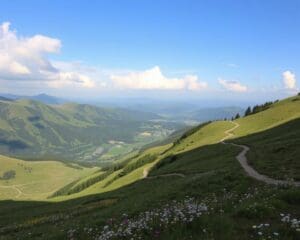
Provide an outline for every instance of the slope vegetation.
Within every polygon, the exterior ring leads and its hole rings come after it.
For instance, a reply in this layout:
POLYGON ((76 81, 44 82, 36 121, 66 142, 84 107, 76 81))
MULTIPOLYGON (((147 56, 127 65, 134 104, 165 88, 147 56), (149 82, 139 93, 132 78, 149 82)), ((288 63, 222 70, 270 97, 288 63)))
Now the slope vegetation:
POLYGON ((221 144, 221 141, 236 143, 251 146, 247 156, 250 165, 256 170, 276 179, 286 179, 287 174, 296 179, 299 174, 299 156, 300 142, 299 121, 300 115, 299 96, 274 103, 266 110, 238 120, 234 124, 229 121, 218 121, 205 124, 187 132, 178 140, 171 144, 148 149, 119 163, 105 178, 74 194, 64 195, 49 199, 50 203, 22 202, 0 202, 0 239, 15 239, 21 236, 25 239, 63 239, 67 238, 84 239, 120 239, 120 235, 116 235, 121 228, 122 239, 231 239, 299 239, 299 232, 296 230, 300 214, 300 189, 292 186, 283 186, 269 185, 248 175, 235 157, 241 152, 241 148, 230 144, 221 144), (195 204, 188 205, 188 210, 181 210, 180 206, 190 202, 186 196, 193 197, 206 211, 196 216, 192 215, 195 204), (179 217, 174 220, 169 215, 173 205, 179 201, 174 212, 183 214, 184 218, 179 217), (147 222, 152 213, 156 216, 163 215, 159 221, 155 218, 151 223, 147 222), (156 157, 144 162, 143 157, 150 154, 156 157), (285 163, 278 163, 281 159, 285 163), (107 229, 109 234, 105 235, 107 229))
POLYGON ((0 199, 13 199, 22 200, 26 199, 35 200, 44 200, 64 185, 79 179, 85 176, 89 175, 98 170, 98 168, 86 168, 73 164, 65 164, 60 162, 50 161, 41 161, 29 162, 7 157, 0 155, 0 199))
MULTIPOLYGON (((86 193, 93 194, 109 191, 116 188, 111 188, 110 185, 114 186, 113 182, 117 180, 122 184, 116 184, 116 186, 121 187, 147 176, 154 176, 175 174, 202 174, 206 172, 216 172, 226 167, 227 162, 223 161, 224 157, 219 151, 203 151, 202 147, 223 149, 224 146, 214 145, 226 139, 230 142, 247 145, 252 149, 247 154, 248 160, 250 165, 259 172, 270 177, 285 180, 299 180, 299 160, 298 162, 299 151, 296 146, 300 145, 299 138, 300 104, 299 97, 293 97, 276 103, 272 105, 265 111, 240 119, 236 121, 236 127, 229 121, 222 121, 208 122, 186 132, 171 145, 169 144, 148 149, 136 157, 132 157, 125 161, 124 164, 117 168, 118 173, 110 172, 108 176, 116 175, 100 188, 88 184, 88 189, 79 194, 70 197, 84 196, 86 193), (152 156, 149 163, 141 161, 146 156, 152 156), (209 163, 206 161, 196 161, 205 158, 210 159, 209 163), (279 114, 282 112, 286 113, 283 115, 279 114), (135 163, 140 160, 140 164, 135 163), (135 174, 131 173, 134 169, 135 174)), ((237 146, 235 152, 241 151, 237 146)))
POLYGON ((10 101, 0 100, 0 153, 13 156, 25 158, 69 160, 74 160, 88 162, 96 162, 99 160, 108 161, 125 154, 145 144, 162 138, 177 127, 171 123, 156 123, 149 121, 158 117, 154 114, 116 109, 100 108, 88 105, 84 105, 68 103, 61 105, 47 105, 37 101, 20 99, 22 100, 10 101))

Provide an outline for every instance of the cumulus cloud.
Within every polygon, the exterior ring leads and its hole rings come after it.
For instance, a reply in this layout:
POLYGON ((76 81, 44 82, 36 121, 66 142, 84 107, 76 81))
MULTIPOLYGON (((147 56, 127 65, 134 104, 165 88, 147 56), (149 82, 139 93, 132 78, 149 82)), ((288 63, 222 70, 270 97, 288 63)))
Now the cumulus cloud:
POLYGON ((90 79, 91 78, 87 76, 79 73, 73 72, 60 72, 57 77, 57 80, 50 81, 48 82, 48 86, 55 88, 62 88, 68 86, 75 86, 78 84, 82 86, 82 87, 91 88, 95 87, 95 82, 90 79))
POLYGON ((207 87, 207 83, 199 81, 197 75, 188 75, 181 78, 168 78, 163 75, 159 67, 157 66, 152 68, 144 71, 133 71, 126 74, 118 75, 111 75, 110 77, 115 87, 128 89, 151 90, 181 90, 185 89, 190 90, 199 90, 203 89, 207 87))
POLYGON ((59 53, 61 46, 61 40, 41 35, 35 35, 31 37, 26 37, 18 36, 16 31, 10 30, 10 22, 5 22, 0 25, 0 80, 42 81, 51 87, 62 87, 66 85, 76 85, 89 88, 94 86, 94 82, 89 77, 77 72, 69 72, 54 66, 48 58, 48 54, 54 54, 59 53))
POLYGON ((297 88, 296 85, 296 75, 290 71, 286 71, 282 73, 284 87, 287 89, 294 90, 297 88))
POLYGON ((225 80, 221 78, 220 77, 219 82, 226 90, 227 90, 235 92, 246 92, 248 90, 247 86, 241 84, 237 81, 233 81, 225 80))

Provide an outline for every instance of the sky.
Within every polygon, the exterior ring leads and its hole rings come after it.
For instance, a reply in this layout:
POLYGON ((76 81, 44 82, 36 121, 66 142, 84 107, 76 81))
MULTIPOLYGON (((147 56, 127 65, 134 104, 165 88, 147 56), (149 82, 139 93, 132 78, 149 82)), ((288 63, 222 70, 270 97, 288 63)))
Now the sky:
POLYGON ((300 0, 293 0, 256 0, 221 0, 199 1, 183 0, 179 1, 153 0, 136 0, 62 1, 2 0, 0 10, 0 93, 8 93, 28 95, 43 93, 64 97, 94 99, 105 97, 147 97, 181 99, 217 99, 262 101, 290 96, 299 92, 300 60, 300 0))

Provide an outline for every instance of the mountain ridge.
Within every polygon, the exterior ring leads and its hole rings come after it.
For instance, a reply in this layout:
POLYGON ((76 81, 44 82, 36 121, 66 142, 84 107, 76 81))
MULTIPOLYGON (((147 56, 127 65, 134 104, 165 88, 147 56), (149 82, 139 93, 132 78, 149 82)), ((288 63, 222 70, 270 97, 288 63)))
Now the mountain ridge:
POLYGON ((123 149, 128 148, 127 152, 144 142, 148 143, 165 135, 177 127, 174 123, 156 123, 150 121, 159 117, 154 114, 122 109, 102 108, 85 104, 67 103, 56 105, 48 105, 36 100, 28 99, 18 99, 13 101, 0 101, 1 110, 0 127, 0 148, 2 153, 17 156, 29 157, 44 158, 57 155, 55 158, 77 158, 84 158, 83 154, 86 150, 91 154, 102 145, 108 147, 110 141, 124 142, 123 149), (143 137, 139 135, 148 131, 152 134, 150 137, 143 137), (78 152, 73 154, 76 147, 78 152))

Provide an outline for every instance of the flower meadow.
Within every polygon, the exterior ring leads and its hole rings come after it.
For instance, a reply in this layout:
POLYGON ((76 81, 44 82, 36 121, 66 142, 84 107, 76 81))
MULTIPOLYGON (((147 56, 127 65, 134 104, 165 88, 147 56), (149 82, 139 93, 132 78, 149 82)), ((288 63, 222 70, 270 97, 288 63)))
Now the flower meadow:
POLYGON ((176 224, 186 224, 192 222, 196 219, 203 215, 208 213, 208 206, 204 203, 199 203, 193 198, 188 198, 181 202, 173 201, 169 204, 164 205, 162 208, 152 210, 141 213, 135 218, 131 219, 125 214, 120 222, 114 222, 110 220, 107 225, 104 226, 102 231, 99 236, 96 237, 96 240, 124 239, 143 239, 144 235, 151 236, 154 238, 159 238, 162 230, 176 224))
POLYGON ((187 196, 181 200, 172 200, 168 201, 156 208, 150 209, 137 213, 127 214, 123 212, 113 218, 106 219, 99 224, 78 226, 68 230, 67 234, 69 240, 83 239, 106 240, 170 239, 231 239, 234 234, 239 239, 252 239, 256 240, 271 239, 277 240, 282 239, 300 239, 300 217, 293 213, 293 209, 289 208, 289 212, 281 213, 273 203, 278 204, 277 199, 281 196, 270 189, 266 188, 259 189, 255 187, 247 189, 243 194, 225 189, 202 198, 192 197, 187 196), (240 226, 238 222, 244 222, 240 226))
POLYGON ((269 223, 261 223, 257 225, 253 225, 252 227, 254 235, 256 239, 285 239, 285 235, 289 232, 293 233, 289 235, 299 236, 300 232, 300 219, 295 218, 291 217, 291 214, 285 214, 281 213, 279 217, 279 218, 281 222, 280 227, 281 231, 278 231, 278 226, 273 226, 269 223))

